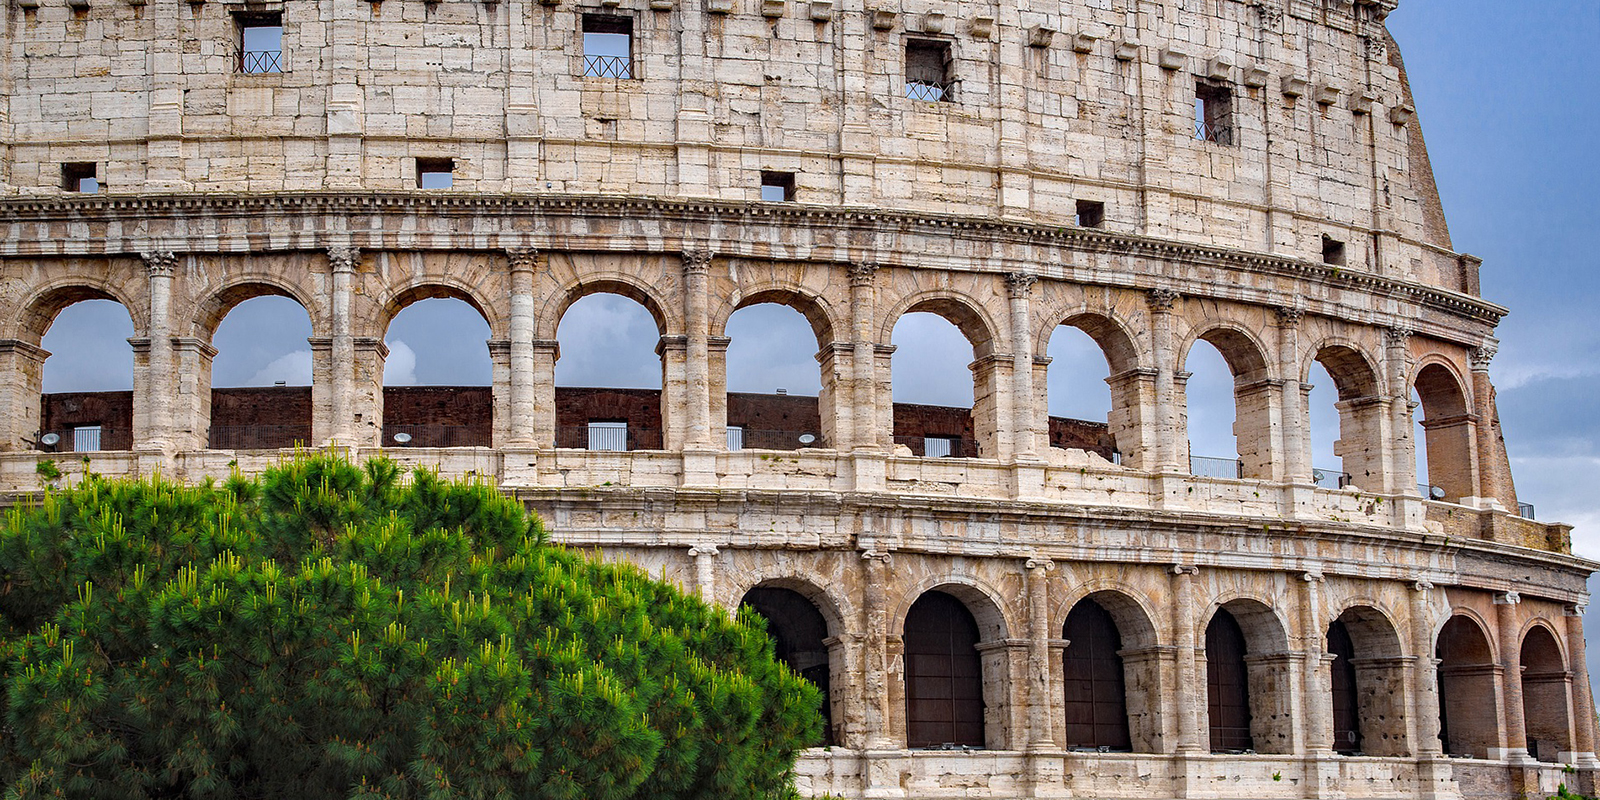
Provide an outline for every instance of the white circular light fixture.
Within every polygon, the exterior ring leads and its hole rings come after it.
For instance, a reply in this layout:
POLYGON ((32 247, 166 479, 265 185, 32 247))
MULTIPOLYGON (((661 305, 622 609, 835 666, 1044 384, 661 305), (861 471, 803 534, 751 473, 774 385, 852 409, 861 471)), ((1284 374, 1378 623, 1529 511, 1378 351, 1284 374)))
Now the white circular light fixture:
POLYGON ((401 432, 393 435, 393 440, 398 443, 403 445, 408 443, 413 439, 410 433, 401 432))
POLYGON ((802 444, 808 445, 816 442, 816 437, 812 434, 806 433, 799 436, 798 441, 802 444))
POLYGON ((59 443, 60 439, 60 435, 56 433, 47 433, 40 437, 40 443, 46 446, 53 446, 59 443))

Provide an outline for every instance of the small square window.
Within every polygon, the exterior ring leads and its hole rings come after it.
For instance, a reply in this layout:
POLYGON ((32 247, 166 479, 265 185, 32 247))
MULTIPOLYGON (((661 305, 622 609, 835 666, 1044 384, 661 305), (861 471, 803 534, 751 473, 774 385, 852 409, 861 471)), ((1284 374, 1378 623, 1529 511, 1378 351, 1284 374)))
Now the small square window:
POLYGON ((582 40, 583 72, 584 77, 623 79, 633 79, 632 48, 632 18, 616 15, 586 14, 583 18, 582 40))
POLYGON ((64 190, 69 192, 96 193, 100 192, 100 183, 97 176, 97 165, 93 162, 74 162, 62 164, 62 185, 64 190))
POLYGON ((1199 82, 1197 86, 1194 105, 1195 115, 1195 133, 1196 139, 1224 145, 1231 145, 1235 143, 1233 126, 1232 91, 1228 86, 1204 82, 1199 82))
POLYGON ((450 189, 453 185, 454 160, 450 158, 417 158, 417 184, 420 189, 450 189))
POLYGON ((1105 216, 1105 203, 1098 201, 1078 200, 1076 204, 1076 221, 1078 226, 1088 228, 1099 228, 1103 227, 1105 216))
POLYGON ((953 80, 950 74, 951 54, 950 43, 942 41, 910 39, 905 43, 905 96, 910 99, 932 102, 953 102, 953 80))
POLYGON ((1322 258, 1324 263, 1329 265, 1342 266, 1346 264, 1346 247, 1344 242, 1324 234, 1322 238, 1322 258))
POLYGON ((234 15, 238 31, 236 68, 238 72, 249 74, 264 74, 279 73, 283 71, 282 35, 282 18, 280 13, 242 13, 234 15))
POLYGON ((960 437, 928 436, 924 438, 924 457, 934 458, 951 457, 960 454, 960 437))
POLYGON ((588 425, 588 449, 595 451, 627 451, 627 423, 611 421, 590 421, 588 425))
POLYGON ((795 174, 791 172, 761 171, 761 201, 778 202, 793 201, 795 197, 795 174))
POLYGON ((736 425, 728 425, 726 431, 726 449, 729 451, 736 451, 744 449, 744 426, 736 425))

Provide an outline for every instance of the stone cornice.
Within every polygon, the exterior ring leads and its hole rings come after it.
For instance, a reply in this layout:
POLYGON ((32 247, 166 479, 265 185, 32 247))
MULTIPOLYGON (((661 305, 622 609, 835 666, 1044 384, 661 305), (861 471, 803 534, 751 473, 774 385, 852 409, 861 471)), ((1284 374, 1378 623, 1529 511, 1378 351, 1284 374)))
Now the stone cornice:
MULTIPOLYGON (((420 214, 435 217, 552 217, 597 216, 660 221, 677 219, 687 226, 684 236, 657 235, 681 244, 692 227, 698 237, 708 224, 767 226, 785 220, 802 227, 897 235, 952 236, 1007 244, 1062 247, 1079 252, 1146 258, 1282 277, 1411 302, 1493 328, 1508 311, 1504 307, 1458 292, 1300 259, 1101 230, 988 218, 858 207, 735 202, 697 199, 595 195, 535 195, 306 192, 262 194, 252 193, 15 198, 0 200, 0 226, 54 222, 107 225, 125 233, 115 236, 88 232, 67 242, 19 237, 14 230, 2 232, 0 256, 137 254, 159 239, 163 246, 198 253, 297 251, 324 249, 333 233, 364 249, 383 250, 393 228, 336 223, 337 218, 355 215, 420 214), (139 223, 158 219, 173 228, 234 218, 285 214, 328 217, 323 228, 299 228, 290 233, 228 229, 187 236, 170 228, 153 235, 136 233, 139 223)), ((422 249, 469 249, 483 246, 483 235, 429 232, 422 249)), ((760 255, 739 242, 727 242, 724 251, 729 256, 760 255)), ((526 232, 505 230, 506 243, 488 242, 493 249, 525 241, 526 232)), ((1130 287, 1162 288, 1157 276, 1136 275, 1130 287)), ((540 242, 540 248, 559 249, 560 242, 540 242)), ((874 253, 879 260, 896 254, 874 253)))

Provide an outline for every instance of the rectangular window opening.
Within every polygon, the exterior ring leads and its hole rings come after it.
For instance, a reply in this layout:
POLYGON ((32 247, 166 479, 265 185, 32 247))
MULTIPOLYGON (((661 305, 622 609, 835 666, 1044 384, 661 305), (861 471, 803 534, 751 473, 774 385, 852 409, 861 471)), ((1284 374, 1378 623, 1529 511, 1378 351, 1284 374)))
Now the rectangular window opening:
POLYGON ((97 176, 97 164, 93 162, 72 162, 62 164, 62 171, 63 189, 68 192, 91 193, 98 193, 100 189, 100 183, 97 176))
POLYGON ((633 79, 633 64, 631 56, 633 40, 633 22, 630 17, 605 14, 586 14, 583 18, 582 27, 583 76, 588 77, 622 79, 633 79))
POLYGON ((728 425, 726 433, 727 433, 726 448, 730 452, 744 449, 744 426, 740 425, 728 425))
POLYGON ((767 171, 761 171, 761 201, 780 202, 793 201, 795 197, 795 174, 791 172, 767 171))
POLYGON ((588 449, 595 451, 628 451, 627 435, 628 431, 626 422, 608 421, 590 421, 588 425, 588 449))
POLYGON ((417 173, 418 187, 424 189, 450 189, 453 185, 454 160, 450 158, 417 158, 417 173))
POLYGON ((926 436, 924 440, 924 457, 934 458, 951 457, 960 454, 960 438, 945 436, 926 436))
POLYGON ((266 12, 262 13, 235 13, 235 22, 238 29, 238 55, 236 66, 238 72, 248 74, 262 74, 281 73, 283 68, 282 36, 283 32, 281 12, 266 12))
POLYGON ((1224 145, 1234 145, 1232 89, 1227 86, 1204 82, 1197 83, 1195 103, 1195 131, 1196 139, 1224 145))
POLYGON ((101 450, 101 437, 102 427, 98 425, 92 426, 80 426, 73 428, 73 452, 92 452, 101 450))
POLYGON ((1344 242, 1323 234, 1322 239, 1322 259, 1325 264, 1337 266, 1342 266, 1346 264, 1346 247, 1344 242))
POLYGON ((1105 217, 1105 203, 1097 201, 1078 200, 1076 204, 1076 217, 1078 226, 1088 228, 1103 228, 1105 217))
POLYGON ((950 42, 912 39, 905 43, 905 96, 910 99, 931 102, 953 102, 953 80, 950 74, 951 56, 950 42))

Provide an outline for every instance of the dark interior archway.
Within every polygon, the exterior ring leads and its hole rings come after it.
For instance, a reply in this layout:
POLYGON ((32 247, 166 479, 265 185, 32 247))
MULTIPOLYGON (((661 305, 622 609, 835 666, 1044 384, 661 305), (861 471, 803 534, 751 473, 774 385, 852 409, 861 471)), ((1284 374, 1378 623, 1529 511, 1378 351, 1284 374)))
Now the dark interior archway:
POLYGON ((982 748, 985 744, 982 664, 976 646, 979 641, 979 628, 972 614, 959 599, 939 591, 928 591, 912 605, 905 620, 904 641, 907 735, 909 748, 924 748, 955 745, 982 748))
POLYGON ((830 698, 831 671, 826 640, 829 636, 826 619, 811 601, 796 591, 775 587, 757 587, 746 593, 740 604, 749 607, 766 620, 768 633, 774 641, 776 656, 796 673, 818 687, 824 697, 821 709, 824 720, 822 737, 817 746, 829 746, 838 742, 833 726, 830 698))
POLYGON ((1343 754, 1353 754, 1362 751, 1362 734, 1357 694, 1356 649, 1347 627, 1342 620, 1336 620, 1329 625, 1326 638, 1327 652, 1334 658, 1331 667, 1331 699, 1333 719, 1333 750, 1343 754))
POLYGON ((1228 752, 1254 749, 1251 724, 1249 677, 1245 661, 1247 651, 1244 633, 1233 615, 1225 609, 1218 609, 1207 628, 1206 635, 1207 686, 1210 735, 1210 747, 1213 752, 1228 752))
POLYGON ((1084 599, 1073 608, 1064 624, 1063 638, 1069 642, 1063 656, 1064 674, 1065 744, 1070 748, 1104 748, 1117 751, 1132 750, 1126 700, 1123 660, 1118 652, 1123 648, 1120 633, 1111 614, 1093 599, 1084 599))
POLYGON ((1438 660, 1438 686, 1440 705, 1440 738, 1445 754, 1487 758, 1491 749, 1501 747, 1498 709, 1500 702, 1496 684, 1497 668, 1484 631, 1470 618, 1458 615, 1448 621, 1439 635, 1436 653, 1438 660))

